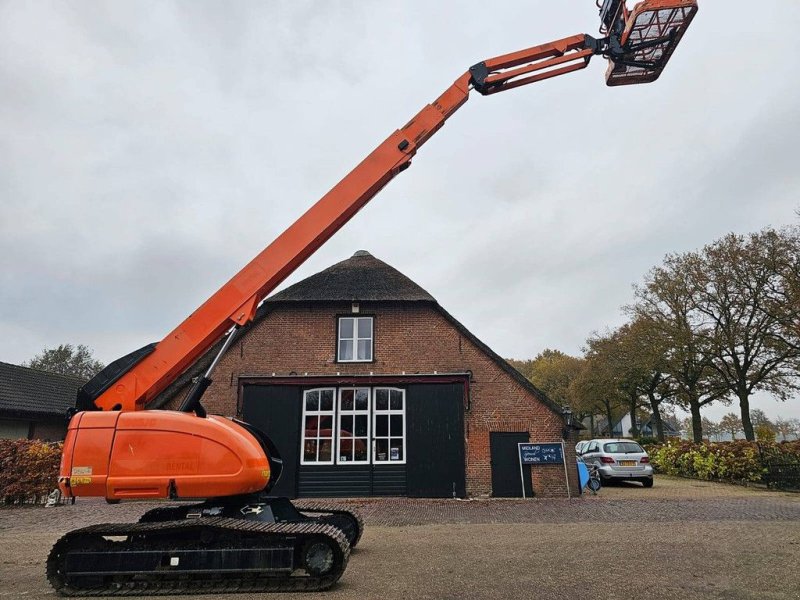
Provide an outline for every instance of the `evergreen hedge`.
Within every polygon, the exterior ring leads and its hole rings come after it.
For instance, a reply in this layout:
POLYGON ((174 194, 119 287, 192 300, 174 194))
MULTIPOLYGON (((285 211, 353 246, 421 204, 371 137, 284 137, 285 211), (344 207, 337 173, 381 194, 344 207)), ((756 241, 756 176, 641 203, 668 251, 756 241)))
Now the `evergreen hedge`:
POLYGON ((767 472, 767 465, 770 461, 800 465, 800 441, 776 443, 759 443, 740 440, 731 442, 709 443, 696 443, 680 440, 644 446, 657 473, 715 481, 725 481, 738 483, 761 482, 767 472))

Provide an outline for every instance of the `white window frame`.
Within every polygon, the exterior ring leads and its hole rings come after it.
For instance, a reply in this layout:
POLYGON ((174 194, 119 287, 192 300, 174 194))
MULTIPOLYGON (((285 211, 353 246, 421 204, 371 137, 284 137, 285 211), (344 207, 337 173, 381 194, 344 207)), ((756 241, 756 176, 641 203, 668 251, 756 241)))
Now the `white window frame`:
MULTIPOLYGON (((300 465, 333 465, 338 451, 338 445, 337 441, 338 433, 338 422, 336 414, 337 400, 337 389, 332 387, 304 390, 302 399, 303 405, 301 429, 300 465), (320 419, 324 416, 330 416, 332 420, 331 457, 330 461, 307 461, 305 457, 306 431, 306 420, 307 416, 313 416, 320 419), (306 394, 313 392, 320 392, 320 407, 321 405, 321 395, 323 391, 331 391, 333 396, 332 411, 324 411, 320 410, 308 412, 307 409, 306 394)), ((317 458, 319 455, 319 441, 320 439, 319 434, 314 438, 317 442, 317 458)))
POLYGON ((376 421, 378 416, 388 416, 389 425, 388 435, 378 437, 374 434, 371 441, 373 448, 373 464, 382 465, 402 465, 407 463, 407 447, 406 402, 406 393, 405 389, 386 386, 379 386, 372 388, 373 397, 372 416, 372 431, 377 433, 377 425, 376 421), (402 460, 391 460, 391 451, 390 447, 391 439, 400 437, 392 435, 391 426, 391 416, 402 415, 402 460), (379 389, 388 391, 389 395, 388 402, 388 408, 380 411, 377 407, 377 393, 379 389), (387 460, 377 460, 377 439, 387 439, 387 460), (398 410, 391 409, 391 391, 400 392, 402 397, 402 409, 398 410))
MULTIPOLYGON (((336 407, 336 444, 334 445, 336 465, 361 465, 372 464, 371 442, 372 442, 371 416, 372 412, 372 388, 355 386, 353 387, 338 387, 336 407), (340 461, 341 419, 342 416, 353 416, 355 422, 355 416, 367 416, 366 453, 366 460, 361 460, 357 461, 353 460, 340 461), (354 399, 353 410, 343 410, 341 406, 342 392, 350 390, 354 392, 354 399), (360 390, 367 391, 367 406, 366 410, 355 410, 355 393, 360 390)), ((356 439, 362 439, 355 437, 355 431, 351 432, 353 443, 352 450, 356 439)))
POLYGON ((338 318, 337 323, 336 357, 338 363, 366 363, 373 362, 374 356, 374 318, 365 316, 343 316, 338 318), (369 359, 358 359, 358 340, 369 340, 369 359), (353 354, 353 359, 343 359, 340 352, 342 340, 352 342, 353 354), (371 333, 369 337, 359 337, 358 324, 360 319, 369 319, 371 333), (345 319, 353 321, 353 338, 343 338, 341 333, 342 323, 345 319))

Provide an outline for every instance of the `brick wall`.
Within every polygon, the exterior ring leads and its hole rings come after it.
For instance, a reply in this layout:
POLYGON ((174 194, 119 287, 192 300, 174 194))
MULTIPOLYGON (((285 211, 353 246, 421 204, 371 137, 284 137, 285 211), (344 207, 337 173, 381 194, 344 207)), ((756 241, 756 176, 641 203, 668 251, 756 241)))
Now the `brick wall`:
MULTIPOLYGON (((335 363, 336 317, 350 314, 351 304, 303 306, 279 305, 259 322, 228 351, 221 361, 203 401, 209 412, 231 415, 236 413, 239 375, 286 376, 293 372, 301 377, 305 375, 408 374, 423 373, 472 372, 470 412, 465 413, 466 482, 468 495, 489 495, 491 491, 489 431, 528 431, 532 442, 557 442, 561 440, 563 420, 527 389, 515 380, 466 337, 432 304, 424 303, 396 305, 362 303, 360 307, 360 316, 374 316, 374 361, 370 363, 335 363)), ((566 496, 563 466, 532 467, 532 481, 535 494, 541 496, 566 496)), ((575 465, 574 439, 567 443, 567 465, 575 465)), ((569 470, 573 494, 578 489, 575 468, 569 470)))

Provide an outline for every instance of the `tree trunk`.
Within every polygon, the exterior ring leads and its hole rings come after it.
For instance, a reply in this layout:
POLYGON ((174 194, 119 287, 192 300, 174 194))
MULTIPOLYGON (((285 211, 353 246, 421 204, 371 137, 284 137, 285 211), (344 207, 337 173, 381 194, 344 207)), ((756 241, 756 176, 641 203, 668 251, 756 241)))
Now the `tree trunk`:
POLYGON ((694 399, 689 399, 692 422, 692 427, 693 441, 696 443, 702 443, 703 439, 702 434, 702 423, 700 411, 700 404, 698 400, 694 399))
POLYGON ((613 425, 611 406, 608 403, 606 406, 608 436, 611 437, 613 425))
POLYGON ((755 441, 755 436, 754 431, 750 417, 749 402, 749 393, 745 390, 740 390, 736 393, 739 398, 742 425, 746 440, 751 441, 755 441))
POLYGON ((595 422, 594 415, 593 413, 589 415, 590 423, 590 437, 594 437, 595 435, 595 422))
MULTIPOLYGON (((630 409, 631 425, 630 434, 632 438, 638 438, 639 436, 636 411, 638 402, 638 395, 631 395, 629 399, 630 405, 630 409)), ((622 432, 623 437, 625 436, 625 432, 622 432)))
POLYGON ((652 420, 655 425, 657 439, 661 442, 665 441, 663 426, 659 408, 660 402, 656 399, 655 394, 651 393, 650 392, 649 397, 652 415, 652 420))

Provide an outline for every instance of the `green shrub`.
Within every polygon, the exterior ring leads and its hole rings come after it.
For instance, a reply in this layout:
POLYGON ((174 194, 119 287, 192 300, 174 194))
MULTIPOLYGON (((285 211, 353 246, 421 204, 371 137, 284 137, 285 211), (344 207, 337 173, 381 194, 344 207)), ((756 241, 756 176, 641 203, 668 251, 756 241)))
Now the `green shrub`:
POLYGON ((756 443, 739 440, 731 442, 697 444, 681 440, 646 446, 651 462, 658 473, 709 480, 737 482, 754 482, 761 481, 769 461, 800 464, 800 442, 768 443, 756 443))
POLYGON ((57 487, 57 482, 62 443, 47 443, 36 440, 0 440, 0 500, 6 504, 24 503, 28 502, 39 503, 53 490, 57 487))

